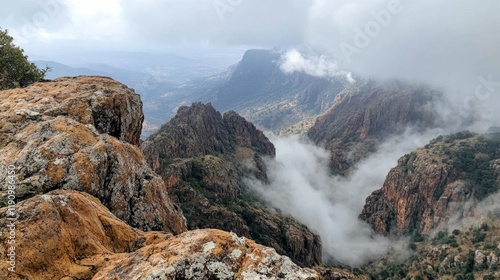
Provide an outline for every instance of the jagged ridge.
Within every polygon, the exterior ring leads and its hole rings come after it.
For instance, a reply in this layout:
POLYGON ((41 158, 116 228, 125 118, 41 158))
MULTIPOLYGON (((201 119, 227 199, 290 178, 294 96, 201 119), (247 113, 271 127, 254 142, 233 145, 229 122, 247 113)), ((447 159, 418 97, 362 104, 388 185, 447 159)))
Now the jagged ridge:
POLYGON ((246 189, 242 181, 242 177, 252 175, 261 180, 268 180, 262 157, 274 157, 275 149, 271 142, 253 125, 233 111, 226 112, 223 116, 209 104, 194 103, 191 107, 181 107, 177 115, 143 143, 141 148, 152 166, 163 178, 170 189, 173 197, 181 206, 188 221, 188 228, 214 228, 230 230, 274 248, 280 253, 288 255, 299 264, 314 265, 321 262, 321 243, 319 237, 291 218, 269 210, 246 189))

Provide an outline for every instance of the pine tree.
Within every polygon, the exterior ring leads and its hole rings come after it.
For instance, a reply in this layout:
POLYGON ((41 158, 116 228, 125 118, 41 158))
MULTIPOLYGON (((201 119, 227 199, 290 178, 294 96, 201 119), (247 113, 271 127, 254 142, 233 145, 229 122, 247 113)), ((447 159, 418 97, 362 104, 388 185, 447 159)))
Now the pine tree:
POLYGON ((28 61, 28 57, 24 54, 24 50, 13 44, 13 38, 9 35, 7 30, 0 28, 0 90, 9 89, 19 87, 25 87, 44 78, 45 75, 48 69, 39 69, 35 64, 28 61))

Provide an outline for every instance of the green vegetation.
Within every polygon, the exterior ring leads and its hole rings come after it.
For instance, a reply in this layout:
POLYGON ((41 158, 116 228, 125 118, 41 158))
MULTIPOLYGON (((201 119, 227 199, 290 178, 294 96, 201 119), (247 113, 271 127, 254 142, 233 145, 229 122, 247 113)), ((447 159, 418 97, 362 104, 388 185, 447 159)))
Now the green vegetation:
MULTIPOLYGON (((440 136, 433 140, 425 147, 435 152, 440 153, 448 158, 444 162, 451 162, 454 168, 457 172, 456 179, 463 180, 470 182, 473 194, 479 201, 490 195, 500 190, 500 186, 497 182, 497 175, 491 163, 494 160, 500 158, 500 140, 492 137, 481 136, 468 132, 460 132, 455 134, 446 136, 440 136)), ((444 190, 437 190, 433 197, 437 199, 441 196, 444 190)))
POLYGON ((0 208, 2 208, 8 206, 8 201, 7 197, 3 197, 5 198, 0 199, 0 208))
POLYGON ((432 244, 435 245, 440 245, 445 244, 455 248, 459 247, 458 243, 457 242, 456 236, 455 234, 451 235, 447 235, 449 234, 445 231, 441 231, 436 234, 436 235, 432 240, 432 244))
POLYGON ((412 256, 407 259, 402 259, 396 256, 389 255, 363 268, 363 273, 371 279, 406 279, 410 280, 421 279, 500 279, 499 264, 486 260, 486 256, 493 254, 500 257, 500 251, 497 247, 500 241, 499 233, 500 225, 499 220, 488 220, 475 227, 456 229, 449 233, 445 230, 438 232, 431 238, 424 235, 406 233, 410 238, 410 246, 413 250, 412 256), (484 256, 484 263, 477 262, 476 253, 478 249, 484 256))
POLYGON ((473 191, 475 197, 480 200, 497 191, 500 188, 496 182, 496 176, 495 171, 491 166, 490 161, 500 157, 500 142, 493 140, 487 140, 484 138, 478 138, 479 141, 474 145, 465 145, 452 154, 453 165, 461 174, 462 179, 470 180, 474 184, 473 191))
POLYGON ((23 54, 24 50, 18 47, 13 44, 13 38, 8 33, 8 31, 0 28, 0 90, 9 89, 19 87, 24 87, 43 79, 49 68, 43 69, 38 69, 36 65, 28 61, 28 57, 23 54))

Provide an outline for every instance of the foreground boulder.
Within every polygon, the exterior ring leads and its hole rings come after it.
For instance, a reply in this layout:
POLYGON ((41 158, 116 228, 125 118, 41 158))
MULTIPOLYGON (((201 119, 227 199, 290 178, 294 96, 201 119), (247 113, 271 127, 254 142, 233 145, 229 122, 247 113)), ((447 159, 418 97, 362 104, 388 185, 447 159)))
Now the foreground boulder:
MULTIPOLYGON (((301 268, 293 263, 288 257, 278 255, 274 249, 260 245, 243 237, 239 237, 235 234, 212 229, 190 231, 161 243, 144 247, 133 253, 115 255, 110 258, 107 265, 95 275, 94 279, 220 279, 319 279, 318 273, 313 270, 301 268)), ((102 257, 88 259, 88 261, 101 261, 102 257)))
MULTIPOLYGON (((65 77, 51 82, 37 83, 26 88, 2 91, 3 102, 0 108, 0 180, 7 181, 7 166, 15 166, 16 198, 21 200, 56 189, 72 189, 86 192, 99 198, 116 216, 132 226, 145 230, 162 230, 177 234, 186 230, 186 223, 181 210, 170 199, 162 179, 150 169, 138 147, 141 124, 143 118, 140 97, 131 90, 111 79, 99 77, 85 77, 69 78, 65 77)), ((7 184, 2 184, 1 196, 4 201, 7 193, 7 184)))
MULTIPOLYGON (((20 279, 60 279, 66 276, 81 279, 87 279, 92 277, 94 268, 81 262, 81 260, 91 255, 100 254, 109 254, 132 251, 158 239, 163 240, 172 235, 155 232, 147 234, 131 227, 116 218, 98 199, 87 194, 74 191, 56 190, 43 195, 39 195, 16 204, 16 210, 18 217, 16 224, 15 246, 16 256, 16 273, 8 276, 16 275, 20 279)), ((6 228, 9 223, 6 218, 10 216, 7 207, 0 209, 0 221, 2 228, 6 228)), ((7 242, 7 235, 1 235, 1 255, 6 255, 9 244, 7 242)), ((2 273, 6 273, 9 263, 2 257, 2 273)), ((7 275, 3 274, 1 279, 8 279, 7 275)))
MULTIPOLYGON (((199 230, 187 232, 174 237, 170 234, 155 232, 146 233, 131 227, 118 219, 95 198, 87 194, 74 191, 57 190, 22 201, 17 206, 18 219, 16 225, 16 254, 15 273, 9 273, 10 263, 2 257, 0 279, 158 279, 319 279, 315 271, 298 267, 289 258, 278 255, 274 249, 262 246, 235 234, 216 230, 199 230)), ((0 208, 0 227, 7 228, 8 207, 0 208)), ((8 250, 7 235, 3 233, 0 237, 0 253, 5 256, 8 250)))

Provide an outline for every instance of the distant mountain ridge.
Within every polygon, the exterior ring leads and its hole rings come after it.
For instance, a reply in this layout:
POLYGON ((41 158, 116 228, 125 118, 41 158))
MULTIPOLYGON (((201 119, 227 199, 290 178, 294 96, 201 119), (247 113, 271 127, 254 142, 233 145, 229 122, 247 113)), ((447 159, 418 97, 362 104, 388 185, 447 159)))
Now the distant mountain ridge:
POLYGON ((37 60, 33 62, 40 68, 43 69, 48 66, 50 69, 46 74, 46 79, 55 79, 64 76, 77 76, 81 75, 96 76, 110 76, 110 74, 106 72, 94 70, 82 67, 73 67, 57 62, 53 61, 41 60, 37 60))
POLYGON ((330 151, 331 155, 331 170, 337 174, 346 175, 357 162, 376 150, 376 146, 390 136, 402 133, 406 128, 410 127, 424 131, 428 129, 439 125, 439 116, 434 107, 438 104, 444 104, 443 93, 422 83, 410 82, 395 80, 380 82, 374 80, 358 78, 357 82, 347 87, 336 96, 334 104, 328 111, 318 118, 315 123, 307 132, 308 137, 316 144, 330 151))
POLYGON ((234 110, 251 121, 261 129, 278 133, 302 121, 314 119, 318 115, 330 108, 337 93, 341 91, 349 83, 345 77, 325 78, 314 77, 302 72, 284 73, 280 67, 281 53, 270 50, 255 49, 246 51, 241 61, 221 74, 190 82, 173 89, 156 102, 160 103, 155 110, 145 109, 145 114, 160 119, 169 119, 180 105, 188 105, 196 101, 211 102, 216 109, 221 111, 234 110))

